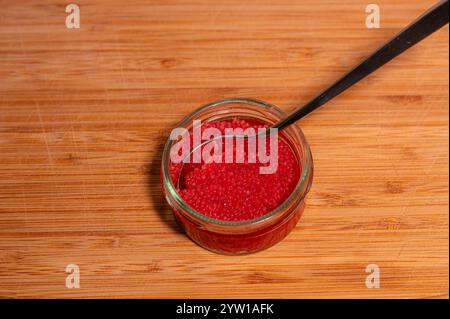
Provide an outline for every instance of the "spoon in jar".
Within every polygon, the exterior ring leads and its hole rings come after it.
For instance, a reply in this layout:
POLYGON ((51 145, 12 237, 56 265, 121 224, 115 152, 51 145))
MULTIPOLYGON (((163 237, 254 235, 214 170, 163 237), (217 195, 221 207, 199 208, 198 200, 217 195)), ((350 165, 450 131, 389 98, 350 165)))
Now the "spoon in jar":
POLYGON ((271 129, 281 130, 302 118, 329 101, 385 64, 445 25, 449 22, 449 0, 440 1, 440 2, 424 13, 372 54, 330 86, 304 105, 293 111, 290 115, 255 135, 221 135, 205 141, 194 147, 182 162, 179 172, 177 182, 177 188, 179 188, 182 170, 186 160, 198 149, 207 144, 213 141, 224 138, 253 138, 262 134, 270 135, 271 129))

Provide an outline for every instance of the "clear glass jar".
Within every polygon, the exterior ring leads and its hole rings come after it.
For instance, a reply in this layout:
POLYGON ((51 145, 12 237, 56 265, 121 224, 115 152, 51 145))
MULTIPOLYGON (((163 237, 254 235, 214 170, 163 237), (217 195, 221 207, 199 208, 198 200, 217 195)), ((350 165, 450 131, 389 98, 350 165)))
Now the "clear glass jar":
MULTIPOLYGON (((279 137, 284 139, 291 148, 299 163, 300 177, 298 182, 290 196, 274 210, 262 216, 252 220, 236 221, 226 221, 210 218, 191 208, 178 193, 170 175, 170 151, 175 141, 168 139, 163 150, 161 172, 161 181, 164 194, 167 201, 173 210, 176 220, 190 238, 199 245, 214 252, 224 254, 246 254, 256 252, 267 248, 282 240, 295 226, 305 207, 305 197, 309 191, 313 177, 313 162, 310 148, 300 128, 294 124, 279 132, 279 137)), ((265 102, 251 99, 236 98, 217 101, 201 107, 184 118, 177 126, 192 130, 193 120, 205 122, 224 120, 234 118, 257 120, 271 125, 288 115, 275 106, 265 102)))

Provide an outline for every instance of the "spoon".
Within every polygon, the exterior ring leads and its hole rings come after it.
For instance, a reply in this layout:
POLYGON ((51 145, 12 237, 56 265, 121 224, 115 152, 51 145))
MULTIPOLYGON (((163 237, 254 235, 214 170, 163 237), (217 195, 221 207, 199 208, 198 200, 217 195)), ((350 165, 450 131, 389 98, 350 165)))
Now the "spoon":
MULTIPOLYGON (((298 108, 285 118, 269 127, 261 133, 254 135, 221 135, 205 141, 193 148, 185 158, 186 159, 199 148, 215 140, 223 138, 248 138, 255 137, 261 134, 269 134, 275 129, 281 130, 299 120, 338 95, 411 47, 444 26, 449 22, 449 0, 445 0, 438 3, 420 16, 376 51, 330 86, 304 105, 298 108)), ((177 187, 179 187, 182 170, 185 162, 183 159, 180 169, 177 182, 177 187)))

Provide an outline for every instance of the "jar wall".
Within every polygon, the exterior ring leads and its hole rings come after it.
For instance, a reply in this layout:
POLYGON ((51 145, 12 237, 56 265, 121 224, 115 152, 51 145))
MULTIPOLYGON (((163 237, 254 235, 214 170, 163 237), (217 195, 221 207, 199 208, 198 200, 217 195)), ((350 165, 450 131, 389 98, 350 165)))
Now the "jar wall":
POLYGON ((254 253, 268 248, 283 240, 292 230, 296 225, 300 218, 306 205, 303 201, 300 206, 294 211, 284 220, 279 223, 270 226, 255 232, 244 234, 224 234, 212 232, 198 227, 193 223, 175 211, 175 217, 179 225, 192 240, 200 246, 216 253, 232 255, 238 255, 254 253))
MULTIPOLYGON (((299 128, 294 125, 283 130, 284 138, 288 140, 293 152, 298 160, 300 172, 300 179, 292 194, 274 211, 264 215, 262 219, 245 221, 245 226, 229 224, 209 219, 192 209, 180 196, 170 177, 170 162, 169 155, 172 142, 168 141, 164 150, 161 171, 161 182, 166 198, 174 213, 175 218, 180 226, 191 239, 199 245, 213 252, 224 254, 248 254, 263 250, 277 243, 286 237, 298 222, 305 208, 305 197, 311 185, 313 176, 313 165, 311 153, 305 137, 299 128)), ((264 102, 247 99, 230 99, 212 103, 193 112, 176 126, 190 129, 194 119, 200 119, 204 121, 215 121, 235 117, 243 119, 250 119, 265 120, 270 125, 285 117, 286 113, 274 106, 264 102)))

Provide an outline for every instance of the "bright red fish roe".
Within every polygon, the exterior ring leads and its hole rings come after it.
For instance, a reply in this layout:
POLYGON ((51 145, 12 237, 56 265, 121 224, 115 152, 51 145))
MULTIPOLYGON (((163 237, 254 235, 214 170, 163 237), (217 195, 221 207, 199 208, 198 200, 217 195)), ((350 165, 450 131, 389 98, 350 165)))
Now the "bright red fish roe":
MULTIPOLYGON (((253 163, 248 163, 247 147, 245 147, 245 163, 208 163, 194 164, 190 163, 185 164, 181 172, 179 190, 181 196, 192 208, 208 217, 226 221, 237 221, 250 220, 261 216, 273 210, 286 200, 292 192, 298 182, 300 174, 299 164, 293 152, 283 139, 279 138, 278 145, 278 168, 274 174, 260 174, 259 170, 260 166, 269 164, 253 163)), ((202 131, 209 127, 217 128, 224 134, 226 128, 240 128, 245 129, 251 127, 257 129, 267 126, 255 121, 234 119, 222 121, 202 123, 202 131)), ((172 164, 171 169, 172 181, 176 186, 182 164, 172 164)), ((267 149, 269 144, 267 140, 267 149)))

